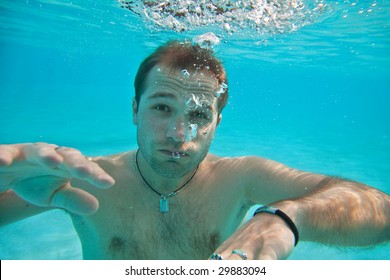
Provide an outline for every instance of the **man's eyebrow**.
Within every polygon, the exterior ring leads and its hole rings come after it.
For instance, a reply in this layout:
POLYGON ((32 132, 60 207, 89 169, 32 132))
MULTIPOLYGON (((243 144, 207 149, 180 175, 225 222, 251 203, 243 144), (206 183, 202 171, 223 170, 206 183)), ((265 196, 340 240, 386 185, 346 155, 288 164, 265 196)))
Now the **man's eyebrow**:
POLYGON ((209 109, 207 110, 214 111, 214 109, 210 104, 204 103, 203 103, 201 107, 202 108, 209 109))
POLYGON ((174 94, 162 92, 157 92, 148 97, 148 99, 165 98, 170 98, 177 99, 177 98, 174 94))
POLYGON ((207 103, 201 103, 201 106, 197 106, 196 108, 189 110, 194 112, 199 111, 201 111, 203 109, 209 110, 210 112, 214 112, 215 110, 212 105, 211 105, 207 103))

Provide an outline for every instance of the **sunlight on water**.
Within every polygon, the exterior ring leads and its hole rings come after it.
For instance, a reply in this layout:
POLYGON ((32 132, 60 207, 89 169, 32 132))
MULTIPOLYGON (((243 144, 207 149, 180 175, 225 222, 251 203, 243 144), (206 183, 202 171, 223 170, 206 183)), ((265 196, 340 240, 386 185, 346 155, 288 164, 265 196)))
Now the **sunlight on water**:
POLYGON ((312 66, 330 68, 350 66, 366 69, 388 68, 390 64, 389 47, 390 2, 385 0, 370 0, 366 1, 348 0, 335 1, 329 0, 300 0, 278 1, 274 0, 230 1, 226 0, 214 1, 167 0, 163 1, 133 1, 115 0, 100 2, 89 0, 57 1, 39 0, 19 1, 3 0, 0 4, 0 39, 17 42, 24 41, 30 45, 45 46, 48 39, 51 46, 62 50, 66 49, 71 58, 84 50, 90 53, 117 53, 119 49, 131 48, 140 53, 154 49, 168 38, 193 39, 195 44, 200 38, 204 46, 217 47, 225 57, 234 60, 246 60, 279 63, 282 55, 283 62, 289 65, 312 66), (200 34, 205 35, 212 32, 215 37, 199 38, 200 34), (331 60, 338 63, 327 63, 331 60))
POLYGON ((216 26, 223 30, 228 34, 249 30, 261 35, 270 34, 279 34, 295 31, 308 24, 317 21, 318 18, 329 11, 328 5, 320 1, 312 1, 314 5, 308 5, 302 0, 271 1, 267 0, 253 0, 233 1, 229 0, 209 1, 204 0, 200 1, 186 1, 182 0, 158 1, 131 1, 119 0, 123 8, 125 8, 138 15, 150 24, 149 27, 155 30, 174 30, 180 32, 193 29, 204 26, 216 26))

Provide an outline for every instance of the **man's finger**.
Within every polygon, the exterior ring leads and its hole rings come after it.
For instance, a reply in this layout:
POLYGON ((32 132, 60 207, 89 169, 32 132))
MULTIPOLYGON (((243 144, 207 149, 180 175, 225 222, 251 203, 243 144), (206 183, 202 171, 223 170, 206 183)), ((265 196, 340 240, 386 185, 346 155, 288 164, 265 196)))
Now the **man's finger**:
POLYGON ((65 148, 63 149, 57 149, 57 152, 63 157, 64 161, 61 167, 66 169, 70 173, 72 177, 85 181, 97 187, 102 188, 107 188, 112 186, 115 182, 113 178, 109 175, 96 163, 91 161, 77 150, 73 149, 65 148))
POLYGON ((4 167, 9 166, 13 163, 14 160, 20 156, 20 149, 18 149, 18 147, 11 145, 0 145, 0 167, 4 167))
POLYGON ((63 157, 55 150, 57 146, 52 144, 40 143, 34 143, 36 144, 24 145, 23 147, 24 155, 27 161, 34 163, 37 163, 42 166, 50 168, 54 168, 60 165, 63 161, 63 157))
POLYGON ((68 183, 62 188, 55 192, 50 203, 52 207, 57 207, 62 208, 70 212, 80 215, 89 215, 93 214, 98 210, 99 206, 98 200, 93 196, 87 192, 78 188, 74 188, 68 183))

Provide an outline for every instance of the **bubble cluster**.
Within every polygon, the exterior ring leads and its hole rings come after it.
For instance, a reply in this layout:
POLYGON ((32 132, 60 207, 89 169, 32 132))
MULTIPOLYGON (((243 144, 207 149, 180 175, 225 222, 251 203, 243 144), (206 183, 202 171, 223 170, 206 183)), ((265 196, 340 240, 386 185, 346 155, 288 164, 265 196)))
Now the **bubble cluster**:
POLYGON ((185 155, 185 154, 178 152, 172 152, 172 157, 175 159, 179 159, 183 156, 185 155))
POLYGON ((203 94, 199 96, 195 95, 196 94, 192 94, 187 96, 185 104, 186 108, 186 113, 193 111, 200 107, 202 107, 205 105, 209 106, 210 104, 210 103, 205 97, 203 94))
POLYGON ((311 1, 301 0, 244 0, 240 1, 224 0, 201 0, 197 1, 185 0, 146 1, 136 0, 132 1, 118 0, 123 8, 125 8, 138 15, 146 22, 148 27, 158 31, 165 30, 172 30, 180 32, 188 30, 193 30, 205 26, 209 27, 211 26, 216 27, 230 34, 244 30, 256 31, 261 34, 272 34, 285 33, 295 31, 311 22, 315 22, 317 18, 328 10, 328 5, 323 2, 326 0, 315 0, 311 1))
MULTIPOLYGON (((204 106, 211 106, 210 101, 206 99, 206 98, 203 94, 199 95, 191 94, 186 97, 185 106, 185 113, 187 114, 200 108, 204 106)), ((185 142, 189 142, 196 138, 198 133, 198 125, 194 123, 189 123, 188 126, 185 131, 185 142)))
POLYGON ((197 124, 194 124, 190 123, 185 133, 185 142, 189 142, 196 138, 197 134, 198 127, 197 124))
POLYGON ((218 89, 214 94, 214 96, 218 98, 223 94, 225 93, 228 88, 228 85, 225 83, 221 83, 218 89))

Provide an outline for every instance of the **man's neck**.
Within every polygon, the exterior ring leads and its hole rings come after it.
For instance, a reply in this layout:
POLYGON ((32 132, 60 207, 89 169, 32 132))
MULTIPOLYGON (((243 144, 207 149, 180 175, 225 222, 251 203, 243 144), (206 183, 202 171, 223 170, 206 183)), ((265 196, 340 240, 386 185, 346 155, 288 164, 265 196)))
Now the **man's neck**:
POLYGON ((163 176, 155 172, 155 170, 149 165, 140 152, 134 152, 134 158, 135 162, 138 168, 137 168, 136 172, 138 172, 144 182, 151 187, 156 191, 164 195, 167 195, 175 191, 183 186, 193 176, 196 169, 192 170, 183 176, 179 178, 171 178, 163 176))

